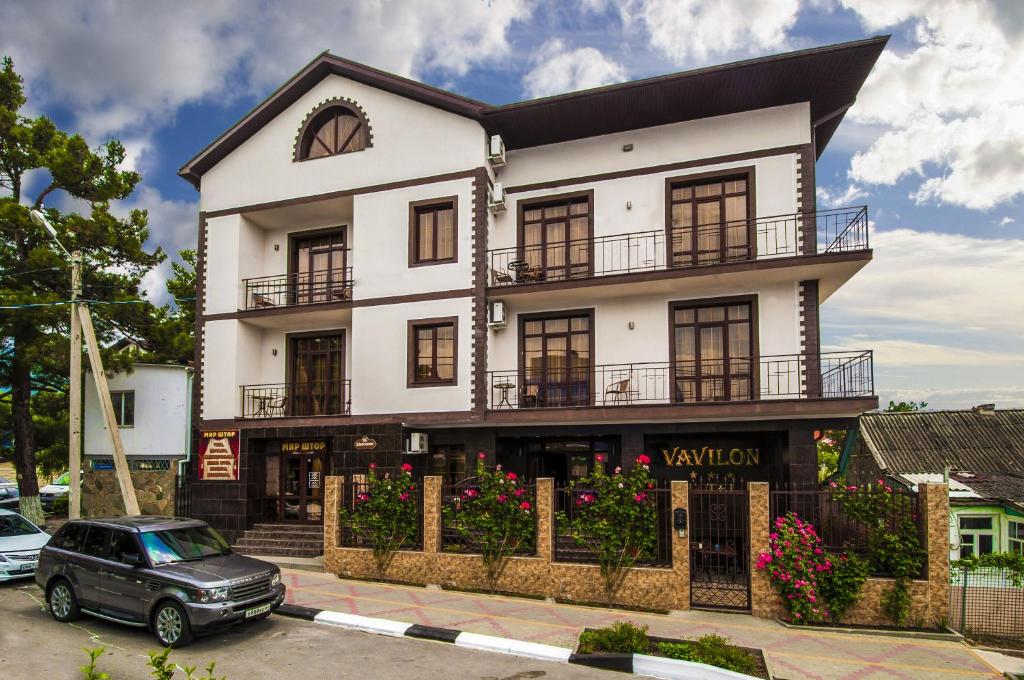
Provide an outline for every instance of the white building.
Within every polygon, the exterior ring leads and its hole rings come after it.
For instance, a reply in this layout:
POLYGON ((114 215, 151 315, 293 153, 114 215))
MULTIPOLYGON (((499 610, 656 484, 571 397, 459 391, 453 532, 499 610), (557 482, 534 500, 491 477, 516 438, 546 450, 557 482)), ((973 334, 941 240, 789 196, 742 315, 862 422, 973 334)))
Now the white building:
POLYGON ((814 431, 848 422, 876 404, 870 351, 821 352, 818 306, 870 261, 866 209, 819 210, 815 201, 815 165, 886 43, 877 38, 495 107, 323 53, 182 168, 179 174, 200 190, 196 423, 204 431, 240 430, 239 480, 194 482, 192 512, 233 536, 262 520, 322 521, 320 475, 364 470, 368 460, 395 467, 406 451, 421 471, 461 475, 478 452, 530 477, 553 476, 560 485, 600 464, 626 464, 642 451, 654 455, 656 475, 665 479, 803 481, 816 479, 814 431))

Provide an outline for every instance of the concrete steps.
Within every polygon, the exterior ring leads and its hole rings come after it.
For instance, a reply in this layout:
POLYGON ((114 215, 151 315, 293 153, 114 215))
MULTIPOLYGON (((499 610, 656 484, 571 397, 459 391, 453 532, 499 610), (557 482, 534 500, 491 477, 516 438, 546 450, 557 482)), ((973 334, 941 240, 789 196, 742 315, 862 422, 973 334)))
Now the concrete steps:
POLYGON ((232 546, 235 551, 244 554, 258 556, 274 556, 311 558, 323 555, 323 527, 314 525, 300 525, 265 523, 258 523, 240 537, 232 546))

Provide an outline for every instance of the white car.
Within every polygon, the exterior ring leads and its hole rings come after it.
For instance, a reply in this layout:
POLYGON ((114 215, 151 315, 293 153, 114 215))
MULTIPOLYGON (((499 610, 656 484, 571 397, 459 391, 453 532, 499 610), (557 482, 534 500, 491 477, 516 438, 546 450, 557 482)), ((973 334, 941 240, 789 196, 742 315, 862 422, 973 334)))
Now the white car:
POLYGON ((61 475, 50 483, 41 488, 39 492, 41 504, 44 510, 48 512, 52 511, 54 502, 58 498, 64 497, 69 494, 70 486, 70 470, 61 475))
POLYGON ((0 509, 0 582, 33 576, 36 568, 41 548, 49 541, 50 535, 17 513, 8 510, 0 509))

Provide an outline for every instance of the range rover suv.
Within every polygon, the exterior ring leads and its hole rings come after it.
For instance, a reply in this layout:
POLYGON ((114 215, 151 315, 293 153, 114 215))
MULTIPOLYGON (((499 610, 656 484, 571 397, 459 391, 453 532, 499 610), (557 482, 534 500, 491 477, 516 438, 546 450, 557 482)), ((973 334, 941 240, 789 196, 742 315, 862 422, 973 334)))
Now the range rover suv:
POLYGON ((276 565, 233 553, 223 538, 205 523, 197 520, 152 516, 74 520, 65 524, 41 551, 35 574, 37 584, 43 589, 53 617, 64 623, 83 614, 150 629, 163 646, 180 647, 191 641, 193 636, 239 623, 266 618, 281 605, 286 591, 276 565))

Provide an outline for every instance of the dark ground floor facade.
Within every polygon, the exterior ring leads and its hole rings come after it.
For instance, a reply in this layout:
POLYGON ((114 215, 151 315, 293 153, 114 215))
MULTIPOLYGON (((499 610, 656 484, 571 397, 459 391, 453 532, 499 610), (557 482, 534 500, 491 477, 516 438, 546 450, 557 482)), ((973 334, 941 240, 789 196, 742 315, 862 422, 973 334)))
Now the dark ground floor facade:
POLYGON ((526 479, 554 478, 556 489, 591 473, 598 464, 610 471, 619 466, 628 467, 641 452, 650 455, 652 475, 661 480, 683 480, 698 484, 741 489, 747 482, 762 481, 773 485, 814 485, 817 481, 816 432, 842 424, 833 421, 774 420, 701 423, 633 423, 627 424, 431 427, 411 427, 398 424, 327 424, 320 426, 238 427, 237 480, 201 479, 198 459, 192 462, 188 514, 211 524, 232 540, 257 523, 279 523, 315 525, 323 524, 325 478, 330 475, 365 474, 371 462, 381 471, 398 470, 404 462, 413 466, 414 475, 438 475, 448 484, 473 475, 478 452, 484 452, 486 465, 498 464, 526 479), (415 432, 427 435, 426 451, 410 453, 410 440, 415 432))

